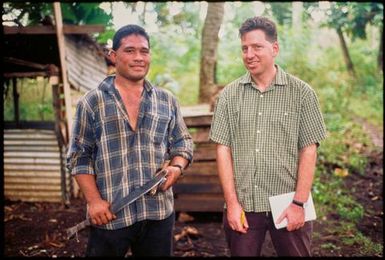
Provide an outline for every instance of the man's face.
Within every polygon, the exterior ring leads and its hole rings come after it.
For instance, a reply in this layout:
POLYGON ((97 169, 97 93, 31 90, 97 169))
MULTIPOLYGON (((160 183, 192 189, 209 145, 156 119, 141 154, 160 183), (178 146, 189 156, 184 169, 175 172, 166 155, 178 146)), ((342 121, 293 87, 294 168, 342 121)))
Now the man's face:
POLYGON ((119 48, 111 53, 112 60, 115 64, 116 74, 125 78, 131 81, 139 81, 143 79, 147 74, 149 69, 151 58, 150 51, 147 40, 144 36, 132 34, 121 39, 121 44, 119 48))
POLYGON ((278 53, 279 49, 278 42, 270 43, 266 38, 265 32, 261 30, 257 29, 246 33, 241 38, 242 57, 245 67, 249 71, 251 75, 258 76, 262 75, 265 71, 274 65, 274 60, 278 53))

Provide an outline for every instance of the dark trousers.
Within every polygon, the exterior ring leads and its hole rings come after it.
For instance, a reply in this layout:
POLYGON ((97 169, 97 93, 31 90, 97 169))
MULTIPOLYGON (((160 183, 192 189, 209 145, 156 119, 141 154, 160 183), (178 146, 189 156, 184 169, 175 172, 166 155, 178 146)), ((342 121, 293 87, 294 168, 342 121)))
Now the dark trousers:
POLYGON ((270 232, 271 239, 278 256, 311 256, 311 236, 313 225, 311 221, 305 223, 303 227, 297 230, 288 232, 286 228, 278 229, 275 228, 271 214, 271 212, 261 212, 263 213, 246 212, 245 216, 246 216, 249 226, 248 232, 245 234, 232 230, 228 223, 225 209, 223 216, 224 231, 226 235, 226 239, 230 249, 231 256, 260 256, 263 242, 264 243, 266 231, 270 232))
POLYGON ((133 256, 171 256, 173 251, 172 245, 173 233, 173 229, 175 221, 175 213, 172 213, 170 216, 163 220, 146 220, 135 223, 128 227, 116 230, 107 230, 91 227, 89 237, 86 254, 86 256, 125 256, 130 248, 133 256))

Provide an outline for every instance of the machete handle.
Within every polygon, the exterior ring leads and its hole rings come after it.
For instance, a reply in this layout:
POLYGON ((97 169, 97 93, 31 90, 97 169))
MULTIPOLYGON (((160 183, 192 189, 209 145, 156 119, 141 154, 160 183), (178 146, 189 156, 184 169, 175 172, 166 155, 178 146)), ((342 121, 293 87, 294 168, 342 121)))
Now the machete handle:
MULTIPOLYGON (((165 180, 164 180, 161 182, 149 191, 149 193, 152 197, 153 196, 157 193, 159 187, 163 184, 165 180)), ((166 169, 164 169, 160 171, 155 174, 155 176, 159 175, 160 174, 164 174, 162 175, 166 176, 168 172, 166 169)))

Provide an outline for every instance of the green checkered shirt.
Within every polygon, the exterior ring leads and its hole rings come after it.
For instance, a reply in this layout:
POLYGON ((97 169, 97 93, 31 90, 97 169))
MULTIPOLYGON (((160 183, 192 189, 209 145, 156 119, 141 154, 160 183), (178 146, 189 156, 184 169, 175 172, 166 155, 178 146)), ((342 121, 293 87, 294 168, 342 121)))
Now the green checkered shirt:
POLYGON ((252 80, 249 72, 226 86, 218 98, 210 131, 210 140, 231 147, 233 162, 235 186, 238 199, 245 211, 259 212, 271 210, 268 201, 269 196, 295 191, 297 176, 299 153, 300 149, 311 144, 318 143, 326 137, 326 130, 316 94, 309 85, 297 78, 283 71, 280 67, 276 65, 277 69, 276 77, 266 91, 262 93, 257 89, 255 84, 252 80))

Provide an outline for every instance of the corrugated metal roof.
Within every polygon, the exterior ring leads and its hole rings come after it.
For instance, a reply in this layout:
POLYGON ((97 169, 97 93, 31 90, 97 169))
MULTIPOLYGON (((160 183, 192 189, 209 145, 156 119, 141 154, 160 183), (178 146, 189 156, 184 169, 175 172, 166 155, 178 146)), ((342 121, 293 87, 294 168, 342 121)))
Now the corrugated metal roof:
POLYGON ((83 92, 96 88, 104 79, 107 75, 107 64, 101 49, 95 42, 84 41, 83 38, 67 36, 65 37, 66 53, 66 57, 69 81, 72 86, 83 92))

